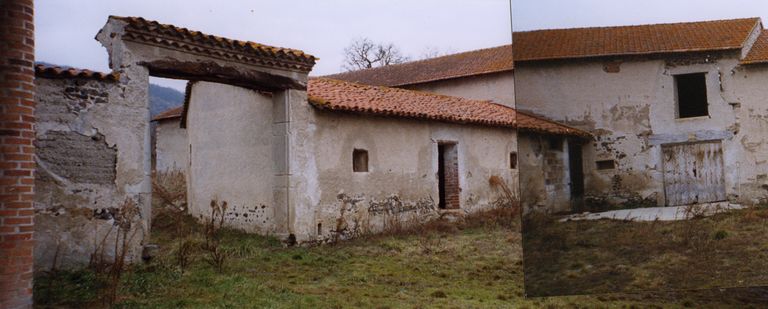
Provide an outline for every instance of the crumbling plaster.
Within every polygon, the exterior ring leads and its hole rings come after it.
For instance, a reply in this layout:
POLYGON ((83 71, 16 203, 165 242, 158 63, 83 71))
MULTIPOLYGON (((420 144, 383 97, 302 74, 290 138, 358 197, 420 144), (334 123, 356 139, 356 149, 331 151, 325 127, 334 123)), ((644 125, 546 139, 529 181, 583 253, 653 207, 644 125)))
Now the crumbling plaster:
POLYGON ((509 154, 517 151, 515 131, 511 129, 387 118, 370 117, 313 110, 311 123, 314 128, 309 144, 313 145, 302 159, 315 167, 317 173, 305 176, 317 185, 317 190, 308 194, 307 199, 313 202, 304 206, 313 222, 304 226, 315 227, 322 225, 319 231, 313 230, 308 236, 320 241, 355 236, 359 234, 380 232, 389 228, 406 227, 416 221, 423 221, 440 215, 438 208, 437 149, 438 142, 456 142, 458 149, 458 159, 460 191, 460 205, 459 214, 471 213, 492 206, 500 197, 500 192, 490 186, 489 181, 490 176, 500 176, 513 191, 517 192, 517 169, 510 169, 509 154), (352 172, 352 149, 364 149, 368 151, 368 172, 352 172))
MULTIPOLYGON (((140 105, 120 99, 126 97, 125 88, 117 83, 84 79, 60 79, 36 78, 37 156, 36 189, 35 200, 36 222, 35 264, 38 271, 48 270, 54 267, 68 268, 86 265, 99 244, 106 243, 104 254, 108 257, 112 256, 119 214, 126 199, 148 208, 148 192, 143 191, 144 171, 141 158, 145 137, 142 124, 147 116, 140 105)), ((131 233, 136 233, 130 246, 129 259, 136 259, 141 254, 141 244, 148 231, 148 216, 143 215, 132 224, 131 233)))
MULTIPOLYGON (((517 106, 520 110, 527 110, 592 132, 596 137, 593 143, 584 147, 584 166, 587 195, 610 197, 616 204, 639 198, 654 201, 659 205, 665 205, 661 156, 661 144, 709 140, 722 140, 726 170, 725 181, 727 194, 731 200, 743 200, 741 185, 745 184, 744 169, 752 169, 744 159, 746 150, 741 144, 745 136, 763 136, 765 131, 745 129, 742 101, 761 101, 758 96, 751 96, 755 91, 740 86, 734 72, 740 72, 736 52, 710 55, 693 55, 663 59, 628 59, 620 62, 618 73, 610 73, 604 70, 604 60, 545 63, 520 63, 516 64, 517 106), (705 71, 709 116, 685 119, 676 118, 676 102, 673 75, 705 71), (616 160, 616 170, 596 170, 595 161, 609 159, 616 160)), ((762 86, 752 85, 756 89, 762 86)))

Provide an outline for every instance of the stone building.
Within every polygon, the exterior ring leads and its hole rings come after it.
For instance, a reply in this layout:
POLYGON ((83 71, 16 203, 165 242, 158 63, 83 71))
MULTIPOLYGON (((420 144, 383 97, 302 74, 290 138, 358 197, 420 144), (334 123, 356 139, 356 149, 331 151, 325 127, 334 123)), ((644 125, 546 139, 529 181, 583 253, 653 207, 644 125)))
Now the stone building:
POLYGON ((760 62, 765 62, 763 26, 758 18, 716 21, 617 27, 532 31, 517 34, 515 53, 518 106, 522 109, 550 117, 589 131, 595 135, 594 141, 581 147, 584 173, 584 187, 590 204, 669 206, 726 201, 747 204, 763 203, 768 192, 763 188, 768 184, 765 146, 766 127, 763 118, 768 112, 765 107, 767 96, 761 83, 766 77, 760 62), (561 43, 550 45, 540 44, 547 37, 561 43))
POLYGON ((533 115, 540 115, 592 133, 594 140, 564 139, 557 137, 519 135, 520 177, 523 204, 530 208, 539 206, 554 211, 578 210, 583 205, 596 208, 679 205, 725 201, 749 204, 765 203, 768 177, 765 154, 765 122, 764 63, 768 62, 767 36, 759 18, 636 26, 546 30, 514 33, 515 44, 385 67, 339 74, 329 77, 368 84, 426 90, 446 94, 508 102, 514 96, 517 109, 533 115), (499 55, 514 56, 514 63, 502 61, 499 55))
MULTIPOLYGON (((306 92, 300 90, 282 93, 261 89, 248 89, 242 85, 200 81, 190 83, 179 123, 186 131, 188 147, 175 147, 189 153, 187 179, 189 211, 196 216, 209 217, 211 201, 228 202, 225 220, 230 226, 251 232, 276 235, 302 242, 322 241, 381 231, 391 226, 427 220, 443 213, 465 214, 499 204, 500 194, 488 181, 494 175, 515 192, 518 186, 517 147, 517 130, 538 134, 579 138, 589 137, 588 133, 530 115, 518 115, 514 109, 513 88, 500 96, 506 99, 499 103, 440 95, 424 91, 371 86, 322 78, 308 80, 306 92)), ((185 30, 168 25, 155 25, 179 36, 190 35, 185 30)), ((166 160, 160 150, 166 141, 158 132, 157 162, 166 160)), ((497 65, 510 67, 511 59, 507 56, 497 65)), ((487 89, 477 88, 478 95, 487 89)))
POLYGON ((309 79, 307 93, 294 93, 299 97, 289 115, 279 103, 285 100, 281 97, 228 85, 204 82, 193 83, 182 120, 189 138, 188 205, 192 215, 204 217, 209 214, 211 200, 227 201, 229 206, 224 219, 229 225, 246 231, 292 238, 299 242, 319 242, 378 232, 397 226, 405 226, 447 214, 460 215, 499 205, 504 197, 499 189, 492 186, 490 180, 494 175, 516 193, 518 175, 516 130, 531 130, 559 136, 587 136, 584 132, 538 118, 528 117, 521 121, 513 108, 487 101, 473 100, 402 89, 371 86, 323 78, 309 79), (290 135, 297 140, 287 148, 274 139, 283 128, 277 124, 286 117, 292 118, 290 135), (280 186, 286 179, 283 170, 287 171, 296 184, 284 185, 294 191, 285 196, 280 186), (220 130, 222 122, 227 124, 227 130, 220 130))
POLYGON ((571 179, 578 179, 579 169, 571 168, 580 165, 571 163, 564 149, 575 150, 591 139, 591 135, 585 131, 559 132, 548 130, 536 130, 537 125, 525 125, 544 119, 531 113, 521 112, 516 103, 515 78, 515 66, 512 45, 505 45, 400 64, 330 75, 331 78, 366 84, 417 90, 481 100, 488 100, 519 109, 517 115, 520 129, 517 135, 518 143, 517 157, 519 162, 519 189, 521 193, 521 201, 525 210, 540 209, 547 211, 569 211, 571 206, 571 179))

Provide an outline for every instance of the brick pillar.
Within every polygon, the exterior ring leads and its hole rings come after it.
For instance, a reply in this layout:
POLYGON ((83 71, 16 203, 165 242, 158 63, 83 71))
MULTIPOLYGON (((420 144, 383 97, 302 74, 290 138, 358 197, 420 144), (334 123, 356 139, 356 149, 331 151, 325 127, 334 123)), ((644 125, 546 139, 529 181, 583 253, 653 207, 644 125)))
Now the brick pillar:
POLYGON ((34 39, 33 0, 0 0, 0 245, 0 308, 30 308, 32 304, 33 254, 33 224, 34 168, 34 113, 35 109, 34 94, 34 39))

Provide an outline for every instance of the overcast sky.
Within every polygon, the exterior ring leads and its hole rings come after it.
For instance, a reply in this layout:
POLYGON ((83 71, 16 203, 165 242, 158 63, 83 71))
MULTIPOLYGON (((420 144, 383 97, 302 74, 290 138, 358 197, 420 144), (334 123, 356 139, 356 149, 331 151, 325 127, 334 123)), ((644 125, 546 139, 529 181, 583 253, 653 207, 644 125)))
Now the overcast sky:
MULTIPOLYGON (((367 37, 375 41, 395 43, 409 57, 418 58, 428 49, 444 52, 456 52, 508 44, 510 39, 508 0, 327 0, 260 1, 230 0, 225 1, 167 0, 36 0, 36 60, 109 72, 106 50, 93 39, 109 15, 138 16, 225 37, 299 49, 320 58, 311 75, 323 75, 341 71, 344 49, 354 38, 367 37)), ((513 18, 515 31, 555 28, 622 25, 768 16, 768 0, 639 0, 633 1, 609 0, 513 0, 513 18)), ((183 90, 183 83, 160 80, 161 84, 183 90)))

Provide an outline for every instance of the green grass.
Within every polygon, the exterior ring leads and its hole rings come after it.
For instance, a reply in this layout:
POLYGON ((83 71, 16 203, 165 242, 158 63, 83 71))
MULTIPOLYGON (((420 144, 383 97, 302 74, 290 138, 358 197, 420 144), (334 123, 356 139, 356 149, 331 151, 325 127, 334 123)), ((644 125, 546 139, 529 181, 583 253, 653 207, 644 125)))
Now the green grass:
MULTIPOLYGON (((521 235, 516 229, 491 224, 447 232, 423 231, 418 234, 370 237, 331 245, 286 248, 278 241, 272 238, 227 231, 223 233, 222 244, 232 254, 221 274, 205 261, 205 251, 195 250, 192 265, 182 274, 174 259, 177 243, 169 229, 154 229, 152 238, 161 246, 160 255, 147 264, 136 265, 123 276, 116 307, 125 308, 530 308, 684 307, 721 306, 743 307, 751 301, 733 297, 733 293, 713 292, 555 297, 551 298, 524 298, 521 235)), ((38 276, 35 283, 36 306, 100 307, 100 276, 84 270, 38 276)), ((730 231, 726 238, 733 237, 730 231)))

